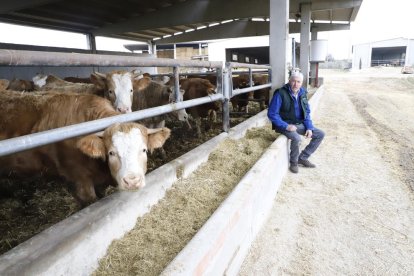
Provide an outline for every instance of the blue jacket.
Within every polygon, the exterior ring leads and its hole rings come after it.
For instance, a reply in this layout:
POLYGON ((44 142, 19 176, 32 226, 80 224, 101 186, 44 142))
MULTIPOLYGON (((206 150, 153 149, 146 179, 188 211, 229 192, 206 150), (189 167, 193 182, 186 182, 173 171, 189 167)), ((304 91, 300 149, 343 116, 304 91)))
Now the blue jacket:
POLYGON ((288 124, 303 123, 306 129, 312 130, 314 129, 311 118, 310 113, 310 108, 309 104, 307 100, 307 92, 302 86, 299 90, 297 100, 294 96, 289 84, 285 84, 284 86, 276 90, 270 103, 268 110, 268 117, 274 126, 278 131, 286 130, 288 124), (284 103, 282 99, 289 99, 291 103, 284 103), (287 108, 291 110, 282 110, 287 108), (294 108, 294 112, 290 109, 294 108), (289 117, 290 114, 293 118, 289 117), (284 95, 290 95, 287 97, 284 95))

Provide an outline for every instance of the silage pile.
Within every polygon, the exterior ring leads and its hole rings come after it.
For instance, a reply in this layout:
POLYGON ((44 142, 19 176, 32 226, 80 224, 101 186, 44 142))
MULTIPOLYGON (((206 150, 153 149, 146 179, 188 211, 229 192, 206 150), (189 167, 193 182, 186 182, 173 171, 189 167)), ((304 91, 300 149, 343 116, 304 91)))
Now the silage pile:
POLYGON ((202 165, 192 174, 188 178, 177 181, 162 200, 152 208, 150 212, 138 220, 134 229, 125 235, 122 239, 114 241, 109 248, 106 256, 100 262, 99 267, 93 275, 159 275, 164 269, 192 238, 247 172, 257 161, 263 153, 278 136, 268 125, 261 128, 256 128, 247 132, 244 138, 237 140, 225 139, 215 151, 210 154, 208 162, 202 165))

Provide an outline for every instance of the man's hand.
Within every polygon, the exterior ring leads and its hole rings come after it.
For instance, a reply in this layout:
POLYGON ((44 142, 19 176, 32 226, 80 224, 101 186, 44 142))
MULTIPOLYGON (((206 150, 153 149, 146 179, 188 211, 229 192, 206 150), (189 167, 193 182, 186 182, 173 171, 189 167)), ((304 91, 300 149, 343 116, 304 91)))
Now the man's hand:
POLYGON ((287 131, 291 131, 292 132, 297 130, 297 127, 295 125, 289 124, 286 129, 287 131))
POLYGON ((305 135, 306 138, 311 138, 313 133, 312 130, 306 130, 305 135))

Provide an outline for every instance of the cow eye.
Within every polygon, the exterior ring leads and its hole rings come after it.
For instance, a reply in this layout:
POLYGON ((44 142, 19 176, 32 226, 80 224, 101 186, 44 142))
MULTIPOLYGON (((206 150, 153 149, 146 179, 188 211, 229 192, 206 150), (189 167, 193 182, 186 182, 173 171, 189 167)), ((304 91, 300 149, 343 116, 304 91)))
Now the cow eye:
POLYGON ((147 151, 147 149, 143 149, 143 152, 146 153, 147 151))
POLYGON ((115 152, 113 151, 109 151, 109 153, 107 153, 111 156, 114 156, 115 154, 115 152))
POLYGON ((133 93, 133 89, 131 89, 130 92, 133 93))
POLYGON ((108 90, 109 94, 113 94, 113 90, 109 90, 109 92, 108 90))

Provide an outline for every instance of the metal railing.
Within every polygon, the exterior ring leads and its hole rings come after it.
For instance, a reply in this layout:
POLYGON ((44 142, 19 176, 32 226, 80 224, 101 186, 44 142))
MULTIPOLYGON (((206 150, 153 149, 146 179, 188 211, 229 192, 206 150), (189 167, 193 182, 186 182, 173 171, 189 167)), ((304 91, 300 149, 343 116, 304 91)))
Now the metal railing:
POLYGON ((371 66, 404 66, 405 64, 405 59, 383 59, 379 60, 371 60, 371 66))
POLYGON ((270 66, 264 65, 247 64, 230 62, 226 63, 224 69, 222 62, 197 61, 155 58, 87 54, 52 52, 22 51, 17 50, 0 50, 0 66, 98 66, 153 67, 173 67, 173 74, 175 78, 174 89, 176 96, 176 100, 179 92, 179 67, 189 67, 212 68, 216 70, 217 80, 217 94, 200 98, 170 104, 124 114, 81 123, 13 138, 0 141, 0 156, 2 156, 26 150, 71 138, 96 132, 106 128, 112 124, 118 122, 126 122, 135 121, 168 113, 177 110, 220 100, 222 101, 223 130, 227 132, 230 128, 229 103, 231 97, 244 93, 264 88, 271 87, 270 75, 270 66), (232 85, 232 72, 234 67, 243 68, 248 68, 250 84, 248 88, 233 90, 232 85), (270 83, 253 87, 252 74, 252 69, 263 69, 268 70, 270 83))

